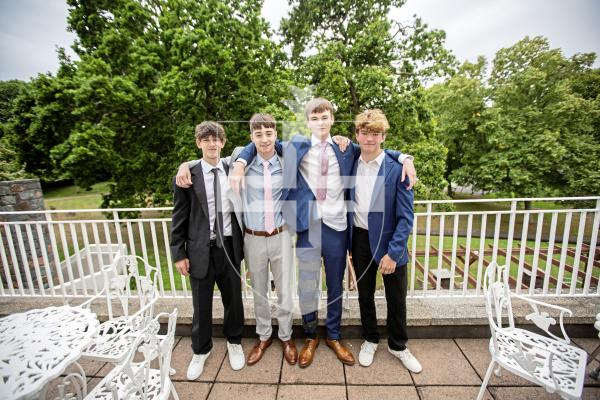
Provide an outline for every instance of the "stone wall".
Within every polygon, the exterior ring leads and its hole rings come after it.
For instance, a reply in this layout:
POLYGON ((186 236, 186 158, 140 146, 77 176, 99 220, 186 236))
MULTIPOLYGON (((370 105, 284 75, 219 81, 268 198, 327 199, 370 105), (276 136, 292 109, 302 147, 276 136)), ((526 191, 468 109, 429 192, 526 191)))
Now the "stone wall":
MULTIPOLYGON (((34 288, 38 288, 40 284, 34 270, 35 258, 40 266, 41 284, 47 286, 45 275, 45 267, 42 248, 44 246, 48 255, 49 267, 53 267, 53 255, 46 224, 41 226, 41 236, 36 225, 31 225, 31 236, 29 236, 25 225, 3 224, 5 222, 28 221, 45 221, 45 214, 2 214, 0 218, 0 233, 3 245, 1 250, 6 257, 1 258, 7 260, 8 265, 3 265, 0 274, 4 288, 9 288, 11 284, 16 289, 20 284, 24 288, 29 288, 32 284, 34 288), (8 282, 6 271, 8 267, 10 271, 10 283, 8 282), (31 282, 27 279, 26 268, 31 276, 31 282), (20 272, 20 280, 16 273, 17 267, 20 272)), ((45 211, 43 193, 39 179, 23 179, 25 180, 0 181, 0 211, 6 212, 17 211, 45 211)))

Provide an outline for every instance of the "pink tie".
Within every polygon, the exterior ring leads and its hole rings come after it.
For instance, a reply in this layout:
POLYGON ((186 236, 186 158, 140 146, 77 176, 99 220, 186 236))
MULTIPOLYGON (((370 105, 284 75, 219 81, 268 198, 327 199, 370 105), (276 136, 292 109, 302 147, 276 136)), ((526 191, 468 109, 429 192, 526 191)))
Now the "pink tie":
POLYGON ((325 141, 321 143, 320 160, 320 173, 318 177, 317 184, 317 195, 316 197, 318 201, 323 201, 326 199, 327 189, 327 185, 328 163, 329 161, 327 155, 327 144, 329 144, 325 141))
POLYGON ((271 174, 269 170, 270 161, 263 161, 264 173, 264 196, 265 218, 265 228, 266 232, 271 233, 275 230, 274 216, 274 208, 272 194, 272 183, 271 174))

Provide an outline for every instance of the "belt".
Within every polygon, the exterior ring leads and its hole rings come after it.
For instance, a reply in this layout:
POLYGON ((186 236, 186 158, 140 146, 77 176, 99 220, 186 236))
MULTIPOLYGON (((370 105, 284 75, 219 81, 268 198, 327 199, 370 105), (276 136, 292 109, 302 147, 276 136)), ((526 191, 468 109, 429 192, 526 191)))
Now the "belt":
POLYGON ((283 225, 278 228, 276 228, 273 232, 269 233, 265 231, 255 231, 248 228, 245 228, 245 233, 247 233, 251 235, 265 237, 270 237, 278 234, 286 230, 286 225, 283 225))
MULTIPOLYGON (((217 245, 217 242, 216 238, 214 239, 210 239, 209 242, 209 247, 213 247, 217 245)), ((227 241, 231 240, 232 237, 230 236, 224 236, 223 239, 223 243, 227 242, 227 241)))

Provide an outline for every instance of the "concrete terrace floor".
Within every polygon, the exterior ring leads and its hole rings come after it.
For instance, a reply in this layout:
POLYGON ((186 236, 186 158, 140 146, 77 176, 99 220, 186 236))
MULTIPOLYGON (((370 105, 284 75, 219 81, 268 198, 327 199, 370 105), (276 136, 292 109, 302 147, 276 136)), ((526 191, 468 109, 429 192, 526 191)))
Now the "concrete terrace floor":
MULTIPOLYGON (((305 369, 288 365, 283 359, 279 342, 275 340, 261 361, 253 366, 234 372, 230 367, 226 353, 225 339, 214 339, 214 346, 201 377, 197 381, 189 382, 185 379, 187 365, 191 358, 190 337, 177 337, 173 353, 172 367, 176 369, 173 381, 181 400, 224 399, 247 400, 262 399, 307 399, 314 400, 369 399, 384 400, 388 399, 423 400, 475 399, 490 359, 487 347, 488 339, 414 339, 409 342, 409 348, 423 365, 423 372, 419 374, 409 373, 397 359, 387 352, 387 343, 383 340, 376 354, 373 366, 366 368, 357 365, 350 367, 342 365, 335 357, 332 351, 321 341, 312 365, 305 369)), ((548 393, 530 383, 503 370, 501 378, 492 376, 485 398, 499 400, 538 399, 560 399, 557 395, 548 393)), ((99 382, 112 368, 110 364, 81 361, 88 378, 88 390, 99 382)), ((600 399, 600 381, 595 381, 586 376, 583 399, 600 399)), ((574 338, 573 343, 591 353, 600 344, 600 340, 592 338, 574 338)), ((357 359, 361 339, 345 340, 357 359)), ((243 338, 243 346, 247 355, 254 343, 254 339, 243 338)), ((598 357, 589 364, 587 371, 600 365, 598 357)), ((54 392, 58 379, 51 386, 51 396, 54 392)), ((297 344, 300 351, 303 341, 298 339, 297 344)))

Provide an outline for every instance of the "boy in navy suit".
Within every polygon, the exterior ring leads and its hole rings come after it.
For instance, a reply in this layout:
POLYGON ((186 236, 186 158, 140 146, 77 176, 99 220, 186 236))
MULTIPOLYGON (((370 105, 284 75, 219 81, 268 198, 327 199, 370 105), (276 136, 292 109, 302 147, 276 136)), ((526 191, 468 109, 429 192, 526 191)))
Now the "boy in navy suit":
POLYGON ((402 179, 402 166, 383 151, 382 147, 389 124, 382 110, 374 109, 358 115, 355 120, 356 138, 361 148, 361 155, 356 161, 353 168, 353 180, 349 195, 351 248, 359 295, 359 302, 364 341, 359 354, 359 363, 366 367, 371 365, 379 340, 374 297, 378 270, 382 274, 387 305, 388 351, 401 360, 405 367, 415 373, 421 372, 422 367, 406 346, 408 338, 406 330, 406 302, 407 286, 408 238, 412 229, 414 215, 413 202, 414 195, 412 190, 407 190, 410 186, 409 179, 402 179))

